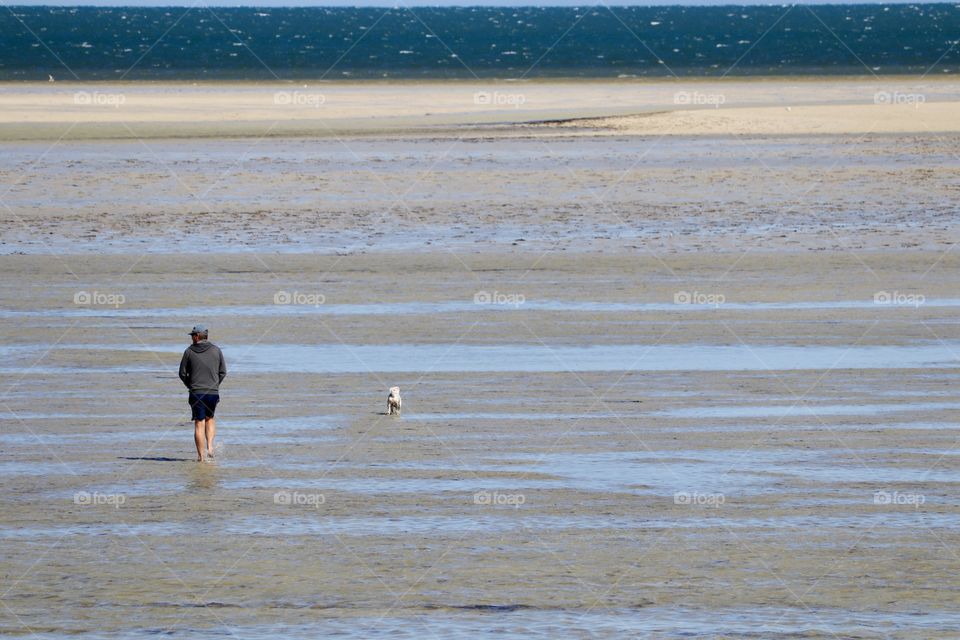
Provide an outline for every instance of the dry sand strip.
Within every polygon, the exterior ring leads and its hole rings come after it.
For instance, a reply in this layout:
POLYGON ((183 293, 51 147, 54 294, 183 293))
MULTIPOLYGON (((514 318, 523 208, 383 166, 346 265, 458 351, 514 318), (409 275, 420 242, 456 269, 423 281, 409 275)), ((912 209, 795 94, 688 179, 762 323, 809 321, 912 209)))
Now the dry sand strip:
POLYGON ((673 136, 679 135, 702 136, 788 136, 811 135, 922 134, 947 134, 960 130, 960 102, 857 105, 816 105, 792 107, 703 108, 694 110, 670 111, 601 118, 586 118, 536 123, 541 126, 615 135, 673 136))
MULTIPOLYGON (((301 136, 318 137, 383 134, 478 135, 530 135, 533 129, 516 124, 572 121, 573 131, 592 134, 596 128, 647 135, 774 135, 949 132, 960 128, 960 84, 949 80, 906 77, 894 79, 818 78, 746 80, 471 82, 293 83, 129 83, 99 84, 77 83, 9 84, 0 86, 0 140, 301 136), (583 124, 583 118, 613 118, 583 124)), ((557 135, 552 126, 540 129, 540 135, 557 135)))

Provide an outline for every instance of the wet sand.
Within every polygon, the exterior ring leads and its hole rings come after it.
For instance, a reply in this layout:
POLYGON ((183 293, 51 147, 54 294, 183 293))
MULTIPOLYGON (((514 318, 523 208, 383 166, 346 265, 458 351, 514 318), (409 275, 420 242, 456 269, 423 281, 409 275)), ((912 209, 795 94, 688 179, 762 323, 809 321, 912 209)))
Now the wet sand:
POLYGON ((63 102, 75 87, 4 86, 0 99, 0 549, 0 634, 38 638, 84 637, 409 638, 704 637, 923 638, 960 636, 957 420, 960 349, 956 204, 958 161, 950 82, 906 79, 896 87, 861 81, 723 83, 732 107, 675 109, 673 83, 529 84, 529 102, 514 114, 475 108, 472 85, 335 85, 326 104, 343 119, 326 135, 298 108, 276 121, 256 106, 273 87, 180 88, 204 96, 177 113, 161 87, 125 86, 131 101, 106 115, 63 102), (222 391, 215 463, 196 464, 185 394, 175 372, 188 328, 207 323, 231 366, 222 391), (913 112, 871 102, 883 87, 930 97, 913 112), (387 389, 402 387, 403 416, 384 416, 387 389), (237 99, 233 122, 206 122, 226 105, 237 99), (395 120, 372 118, 393 103, 404 96, 395 120), (873 108, 883 122, 864 130, 862 117, 873 108))
POLYGON ((451 251, 451 258, 519 247, 546 252, 620 252, 665 255, 689 252, 947 250, 958 238, 955 202, 960 161, 955 153, 958 135, 687 136, 673 139, 604 135, 506 139, 480 136, 399 138, 200 140, 79 141, 6 143, 0 161, 4 208, 0 205, 0 253, 69 254, 198 252, 211 245, 217 252, 350 254, 364 252, 451 251))
POLYGON ((695 636, 914 638, 960 634, 956 611, 959 482, 955 387, 960 376, 960 334, 954 321, 958 262, 952 253, 569 255, 520 250, 464 258, 441 251, 415 255, 3 256, 4 363, 2 576, 7 587, 0 624, 4 633, 93 633, 104 637, 173 633, 175 637, 468 637, 496 632, 515 637, 695 636), (208 322, 233 365, 223 389, 216 463, 192 463, 191 427, 175 371, 188 320, 174 310, 223 305, 208 322), (609 370, 579 371, 563 349, 607 345, 751 347, 761 360, 755 368, 717 373, 705 359, 677 370, 647 370, 644 356, 626 364, 613 360, 609 370), (802 367, 809 350, 941 346, 942 358, 881 369, 856 359, 802 367), (519 372, 508 357, 493 371, 478 370, 456 347, 553 350, 557 361, 519 372), (375 347, 409 350, 447 345, 433 365, 409 370, 383 366, 375 347), (83 306, 78 316, 73 291, 93 289, 127 296, 121 306, 83 306), (311 374, 310 349, 330 344, 355 357, 311 374), (764 348, 795 347, 796 361, 786 367, 763 367, 764 348), (925 295, 924 305, 873 303, 877 290, 925 295), (403 390, 404 416, 384 416, 386 388, 398 384, 403 390), (274 303, 277 290, 325 296, 322 305, 274 303), (725 297, 720 304, 688 305, 675 292, 696 290, 725 297), (523 295, 504 304, 473 303, 477 292, 523 295), (303 345, 303 372, 284 365, 293 357, 276 345, 303 345), (245 367, 256 346, 288 355, 245 367), (415 304, 467 304, 439 314, 415 304), (322 308, 344 305, 351 313, 322 314, 322 308))

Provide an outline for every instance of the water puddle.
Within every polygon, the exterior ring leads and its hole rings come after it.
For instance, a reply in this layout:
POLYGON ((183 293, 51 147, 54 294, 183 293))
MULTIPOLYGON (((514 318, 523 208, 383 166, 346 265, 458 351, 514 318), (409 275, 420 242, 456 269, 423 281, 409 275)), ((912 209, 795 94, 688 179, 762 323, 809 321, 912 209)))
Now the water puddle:
MULTIPOLYGON (((247 373, 496 372, 679 371, 721 371, 866 369, 959 368, 960 362, 954 354, 960 351, 960 344, 937 345, 818 346, 718 345, 649 345, 553 346, 522 344, 486 346, 455 344, 347 345, 339 344, 221 344, 233 364, 233 370, 247 373)), ((180 347, 143 347, 128 345, 126 351, 147 351, 180 352, 180 347)), ((114 350, 117 345, 82 345, 59 347, 67 349, 114 350)), ((81 372, 89 369, 62 368, 66 371, 81 372)))
MULTIPOLYGON (((449 344, 394 344, 390 345, 348 344, 224 344, 220 346, 228 354, 234 373, 306 373, 499 372, 676 371, 726 371, 960 368, 960 343, 934 344, 845 346, 640 344, 584 346, 529 344, 483 345, 449 344)), ((125 354, 143 361, 135 364, 128 362, 114 366, 34 366, 30 373, 59 374, 112 373, 120 369, 127 371, 158 372, 154 353, 182 353, 181 345, 60 344, 51 350, 125 354), (137 356, 150 351, 150 356, 137 356)), ((49 344, 20 345, 8 362, 39 357, 50 350, 49 344)), ((0 373, 22 375, 22 366, 9 365, 0 368, 0 373)))
POLYGON ((729 452, 720 452, 725 458, 706 459, 703 452, 662 452, 636 451, 638 452, 563 453, 500 455, 498 459, 513 462, 505 466, 515 471, 520 470, 516 463, 521 463, 522 468, 532 472, 555 475, 564 478, 567 487, 590 491, 671 494, 681 491, 708 490, 713 492, 736 493, 759 492, 770 488, 771 479, 752 463, 749 471, 744 471, 734 458, 725 455, 729 452))
POLYGON ((262 429, 274 433, 282 433, 302 431, 329 430, 343 426, 346 417, 342 415, 309 415, 307 416, 293 416, 278 418, 261 418, 249 416, 231 417, 218 422, 218 426, 226 429, 237 430, 238 435, 247 436, 250 432, 262 429))
MULTIPOLYGON (((771 302, 740 303, 731 301, 720 304, 678 304, 670 302, 613 302, 546 300, 524 300, 515 304, 487 304, 466 300, 427 302, 359 303, 338 303, 324 301, 318 304, 284 304, 218 305, 207 307, 77 307, 31 310, 0 309, 0 319, 45 318, 176 318, 257 316, 275 317, 320 315, 327 316, 360 315, 372 316, 429 315, 517 311, 638 313, 649 312, 674 312, 678 313, 724 311, 829 310, 872 310, 882 313, 887 310, 905 308, 899 305, 878 305, 871 299, 861 300, 771 302)), ((924 299, 923 308, 960 308, 960 298, 924 299)))
MULTIPOLYGON (((50 462, 26 461, 0 461, 0 477, 73 476, 78 476, 82 473, 87 474, 107 471, 107 467, 103 465, 95 465, 84 464, 82 469, 70 463, 55 461, 50 462)), ((22 440, 28 436, 20 436, 22 440)))
MULTIPOLYGON (((268 516, 184 522, 161 521, 128 523, 126 515, 118 511, 113 521, 43 527, 3 528, 0 532, 0 539, 22 539, 57 538, 68 535, 91 536, 177 537, 186 535, 303 536, 337 535, 342 536, 444 535, 480 532, 494 534, 510 531, 529 530, 536 533, 567 530, 678 530, 689 531, 722 529, 775 531, 785 528, 888 528, 900 530, 907 528, 955 529, 960 523, 960 513, 929 513, 924 510, 893 507, 887 510, 846 516, 815 514, 740 518, 729 514, 731 507, 704 508, 673 518, 558 516, 527 515, 525 506, 496 508, 465 504, 464 510, 488 510, 489 514, 442 516, 326 516, 323 506, 276 506, 278 513, 268 516)), ((531 495, 528 504, 535 506, 536 495, 531 495)), ((114 513, 107 509, 100 512, 109 516, 114 513)), ((869 497, 861 502, 869 505, 869 497)))
POLYGON ((786 405, 763 405, 757 406, 745 405, 703 407, 688 407, 656 412, 650 415, 656 415, 685 418, 760 418, 771 417, 782 418, 796 416, 848 416, 871 415, 886 413, 940 411, 945 410, 960 409, 960 403, 941 402, 937 403, 861 404, 837 404, 810 406, 806 404, 786 405))
MULTIPOLYGON (((457 640, 471 640, 482 637, 500 637, 512 640, 533 640, 574 637, 612 639, 641 637, 650 639, 739 637, 766 638, 783 637, 832 638, 900 637, 901 632, 908 637, 948 637, 960 633, 960 613, 937 610, 927 612, 884 610, 853 611, 848 609, 791 607, 711 608, 655 606, 645 602, 629 609, 588 608, 556 609, 536 607, 508 601, 496 604, 454 600, 391 610, 387 614, 359 615, 347 602, 341 605, 349 610, 348 615, 315 617, 309 624, 231 622, 229 626, 193 627, 180 623, 174 635, 179 638, 241 637, 253 640, 312 640, 318 637, 353 639, 381 638, 420 640, 426 636, 457 640)), ((159 627, 110 633, 101 631, 84 632, 84 637, 94 640, 116 640, 122 638, 154 638, 170 631, 159 627)), ((312 606, 334 611, 338 604, 325 605, 319 601, 271 602, 271 608, 304 610, 312 606)), ((43 640, 60 639, 62 635, 37 631, 30 636, 43 640)), ((204 607, 246 607, 232 602, 209 602, 204 607)))
POLYGON ((552 421, 601 419, 617 419, 619 415, 611 413, 542 413, 530 412, 526 413, 512 412, 464 412, 462 413, 418 413, 405 415, 404 420, 410 422, 424 421, 429 422, 441 421, 478 420, 527 420, 534 421, 539 420, 552 421))
MULTIPOLYGON (((439 535, 467 532, 497 533, 527 529, 538 533, 573 529, 580 530, 698 530, 702 529, 775 530, 785 527, 802 528, 848 528, 853 527, 902 529, 922 526, 939 529, 955 528, 960 522, 960 514, 928 513, 922 510, 902 509, 846 516, 833 516, 821 514, 739 518, 722 514, 731 509, 724 507, 720 510, 702 508, 691 515, 672 518, 555 516, 527 515, 523 506, 516 508, 506 507, 497 509, 490 515, 382 517, 326 517, 321 505, 312 517, 278 516, 264 521, 263 517, 223 522, 223 533, 241 535, 279 533, 304 536, 325 535, 354 536, 415 534, 420 535, 439 535)), ((306 507, 286 507, 293 510, 310 510, 306 507)), ((535 505, 536 496, 531 494, 529 504, 535 505)), ((871 504, 868 496, 861 504, 871 504)), ((486 507, 476 506, 478 512, 486 507)))
MULTIPOLYGON (((592 491, 624 491, 670 495, 678 493, 721 493, 729 496, 804 491, 808 483, 887 483, 894 487, 925 482, 960 482, 960 471, 927 465, 909 466, 893 466, 863 459, 839 460, 831 453, 801 451, 725 450, 652 451, 563 454, 562 453, 501 455, 498 459, 519 462, 524 470, 563 477, 567 487, 592 491)), ((895 460, 897 452, 889 451, 890 460, 895 460)), ((931 461, 937 458, 931 453, 931 461)), ((517 471, 515 464, 509 467, 517 471)))
MULTIPOLYGON (((877 432, 884 431, 913 430, 955 430, 960 429, 960 423, 935 423, 927 421, 906 422, 843 423, 825 424, 821 422, 805 424, 774 422, 764 424, 763 428, 765 432, 785 431, 795 433, 806 431, 842 431, 846 432, 865 431, 877 432)), ((748 433, 757 434, 757 424, 705 424, 697 423, 689 426, 655 427, 656 433, 682 433, 687 434, 703 432, 708 433, 748 433)), ((642 429, 633 429, 637 433, 643 433, 642 429)))
MULTIPOLYGON (((481 490, 489 490, 512 491, 518 489, 534 488, 561 489, 569 487, 567 480, 477 478, 465 471, 462 478, 434 478, 320 477, 305 490, 324 492, 333 490, 351 493, 382 494, 415 494, 419 493, 433 495, 443 492, 460 492, 471 494, 481 490)), ((292 487, 303 487, 305 483, 304 478, 286 478, 273 477, 266 479, 245 479, 225 481, 222 485, 228 489, 251 489, 286 490, 292 487)), ((299 465, 295 463, 282 463, 271 465, 271 469, 292 470, 316 467, 315 463, 306 462, 299 465)))

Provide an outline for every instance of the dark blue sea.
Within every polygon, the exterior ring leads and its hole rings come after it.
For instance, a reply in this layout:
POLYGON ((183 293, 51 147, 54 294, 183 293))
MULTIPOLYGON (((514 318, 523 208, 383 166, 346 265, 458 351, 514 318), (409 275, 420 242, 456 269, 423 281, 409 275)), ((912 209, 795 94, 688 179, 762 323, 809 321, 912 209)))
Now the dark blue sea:
POLYGON ((691 7, 556 7, 268 8, 164 7, 160 8, 4 7, 0 10, 0 80, 46 80, 49 74, 63 80, 177 80, 519 78, 570 77, 584 78, 840 74, 954 74, 960 69, 960 4, 879 5, 806 5, 691 7))

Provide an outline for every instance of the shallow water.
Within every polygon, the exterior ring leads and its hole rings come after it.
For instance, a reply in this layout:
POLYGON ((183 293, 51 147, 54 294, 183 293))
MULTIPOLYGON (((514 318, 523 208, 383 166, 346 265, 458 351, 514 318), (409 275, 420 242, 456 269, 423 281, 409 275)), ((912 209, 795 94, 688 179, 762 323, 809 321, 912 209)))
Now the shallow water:
MULTIPOLYGON (((469 471, 465 471, 462 478, 453 479, 441 478, 386 478, 366 477, 361 471, 356 477, 338 478, 318 474, 317 479, 306 484, 302 478, 288 477, 277 474, 265 479, 255 480, 225 481, 224 486, 230 489, 259 489, 282 490, 301 487, 305 490, 333 490, 372 495, 403 494, 435 494, 445 492, 475 493, 481 490, 514 490, 518 488, 564 488, 570 486, 565 479, 547 480, 529 478, 520 480, 493 478, 476 479, 469 471)), ((271 466, 271 472, 289 472, 315 468, 315 463, 302 462, 298 463, 282 463, 271 466)))
MULTIPOLYGON (((914 422, 883 422, 882 424, 866 422, 856 423, 833 423, 828 421, 799 424, 789 421, 776 420, 763 425, 765 433, 782 432, 811 431, 841 432, 848 431, 854 432, 859 431, 879 432, 886 431, 917 430, 921 431, 928 430, 945 431, 960 430, 960 422, 933 422, 921 420, 914 422)), ((692 425, 680 426, 656 427, 662 433, 748 433, 756 431, 757 425, 752 423, 716 424, 698 422, 692 425)))
POLYGON ((249 431, 262 429, 274 434, 305 430, 327 430, 336 428, 345 422, 346 416, 331 414, 319 415, 273 417, 229 416, 227 423, 220 423, 231 429, 240 429, 239 436, 244 437, 251 435, 249 431))
MULTIPOLYGON (((179 326, 181 320, 199 317, 260 316, 272 317, 326 315, 334 316, 351 315, 385 316, 455 314, 491 312, 541 311, 633 313, 640 312, 705 312, 721 310, 747 311, 858 310, 867 310, 881 313, 905 309, 904 305, 878 304, 871 300, 846 300, 755 302, 724 301, 717 304, 681 304, 666 302, 612 302, 557 300, 523 300, 515 303, 493 304, 470 301, 406 302, 351 304, 330 302, 307 304, 214 305, 199 307, 76 307, 30 310, 0 309, 0 319, 51 318, 116 318, 120 319, 165 318, 164 322, 155 326, 179 326)), ((920 306, 927 308, 960 308, 960 298, 933 298, 923 300, 920 306)))
POLYGON ((492 535, 519 530, 584 531, 607 529, 619 531, 640 530, 695 531, 705 529, 775 530, 813 526, 838 529, 857 527, 898 529, 916 527, 950 529, 960 525, 960 514, 939 514, 907 509, 897 512, 870 513, 851 516, 826 516, 815 513, 766 517, 738 517, 726 515, 725 511, 707 511, 694 515, 680 515, 674 518, 618 517, 594 518, 563 516, 528 516, 522 508, 499 511, 496 515, 383 517, 328 517, 319 510, 312 517, 301 515, 278 515, 269 519, 236 517, 217 522, 187 523, 154 522, 138 524, 115 522, 43 527, 28 527, 0 530, 0 539, 57 539, 67 535, 136 537, 143 536, 182 536, 198 533, 268 537, 280 534, 294 536, 351 536, 356 537, 413 534, 439 538, 453 534, 482 530, 492 535))
MULTIPOLYGON (((700 345, 654 344, 646 345, 550 346, 539 344, 477 345, 453 344, 395 344, 391 345, 337 344, 238 344, 222 343, 221 347, 230 355, 233 371, 254 374, 281 373, 314 373, 331 374, 380 372, 385 373, 416 372, 423 374, 438 372, 562 372, 621 371, 744 371, 789 370, 960 368, 960 343, 905 345, 843 346, 700 345)), ((59 345, 52 350, 111 351, 118 350, 110 344, 59 345)), ((118 351, 180 353, 182 349, 164 345, 152 346, 128 346, 118 351)), ((76 374, 80 368, 39 366, 31 370, 48 374, 76 374)), ((21 346, 18 355, 27 356, 45 351, 47 347, 39 345, 32 348, 21 346)), ((109 372, 111 367, 83 367, 84 371, 109 372)), ((152 358, 144 360, 143 371, 154 370, 152 358)), ((17 367, 1 368, 0 373, 17 371, 17 367)), ((130 364, 116 367, 129 370, 130 364)))
POLYGON ((374 346, 360 345, 224 345, 236 354, 237 365, 255 373, 284 372, 338 373, 375 371, 382 372, 452 372, 459 371, 482 372, 516 371, 535 372, 564 371, 701 371, 826 369, 835 367, 861 369, 884 368, 900 369, 932 367, 960 367, 960 362, 948 348, 960 353, 960 345, 935 345, 838 347, 816 346, 801 347, 756 345, 748 346, 678 345, 625 345, 584 347, 525 345, 480 346, 423 344, 374 346))
MULTIPOLYGON (((828 608, 811 608, 702 609, 651 606, 642 600, 635 608, 621 609, 593 608, 587 611, 536 608, 514 603, 486 605, 442 601, 426 607, 421 613, 401 616, 374 616, 318 617, 306 624, 242 626, 243 637, 253 640, 310 639, 319 637, 420 639, 425 638, 469 639, 488 636, 527 640, 567 637, 709 638, 726 637, 751 638, 791 637, 830 638, 872 638, 943 637, 960 632, 960 614, 868 610, 856 613, 828 608), (906 616, 910 619, 910 633, 902 635, 895 631, 906 616), (575 636, 569 635, 573 629, 582 630, 575 636)), ((112 640, 125 637, 146 638, 166 634, 166 628, 155 628, 127 634, 95 633, 84 635, 93 639, 112 640)), ((210 629, 180 628, 174 638, 236 637, 230 628, 211 633, 210 629)), ((276 608, 305 609, 301 603, 277 603, 276 608)), ((228 603, 211 602, 206 605, 212 610, 231 607, 228 603)), ((46 640, 62 636, 40 633, 33 636, 46 640)))
POLYGON ((557 413, 545 412, 531 412, 527 413, 511 412, 468 412, 456 413, 452 412, 440 413, 413 413, 409 412, 405 419, 409 421, 423 421, 427 422, 442 421, 506 420, 513 421, 528 421, 532 420, 555 421, 581 420, 588 419, 606 420, 618 418, 618 414, 603 412, 592 413, 574 412, 557 413))
MULTIPOLYGON (((960 469, 930 468, 928 464, 919 464, 915 467, 867 465, 860 457, 868 457, 862 451, 851 461, 838 460, 835 455, 800 451, 736 450, 725 449, 717 451, 653 451, 615 452, 600 454, 575 454, 549 453, 531 456, 504 456, 504 459, 524 461, 524 469, 563 477, 567 484, 584 490, 601 491, 623 491, 669 495, 679 492, 721 493, 731 496, 769 492, 780 494, 796 491, 806 491, 808 483, 823 483, 880 482, 895 485, 928 482, 960 483, 960 469)), ((932 451, 926 451, 932 460, 945 454, 932 451)), ((887 451, 893 461, 904 451, 887 451)))
POLYGON ((960 409, 960 403, 944 402, 906 402, 883 404, 840 404, 812 405, 802 401, 789 405, 694 407, 686 407, 655 413, 659 415, 687 418, 702 418, 706 417, 723 418, 755 418, 774 417, 778 418, 809 415, 816 416, 852 416, 907 412, 924 412, 960 409))

